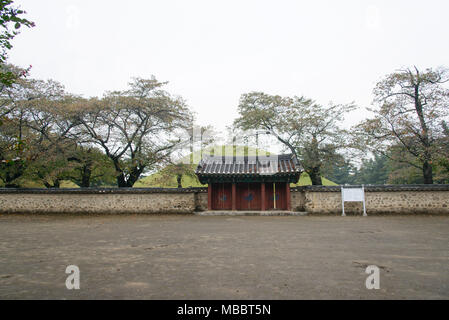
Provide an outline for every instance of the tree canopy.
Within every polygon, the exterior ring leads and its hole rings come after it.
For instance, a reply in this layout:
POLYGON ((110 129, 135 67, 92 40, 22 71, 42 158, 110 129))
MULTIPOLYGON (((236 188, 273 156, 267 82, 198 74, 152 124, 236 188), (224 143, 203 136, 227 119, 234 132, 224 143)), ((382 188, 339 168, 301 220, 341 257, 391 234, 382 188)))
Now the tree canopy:
POLYGON ((360 145, 374 152, 389 157, 396 154, 394 161, 407 164, 422 171, 423 182, 427 184, 433 184, 433 167, 435 162, 442 157, 448 157, 441 145, 444 139, 444 126, 448 119, 449 90, 442 85, 449 80, 448 70, 443 68, 420 70, 415 67, 397 71, 388 75, 378 83, 374 89, 374 107, 367 109, 374 113, 374 117, 364 121, 355 128, 356 136, 360 145), (395 148, 395 152, 387 153, 391 148, 395 148))
POLYGON ((323 168, 329 165, 339 157, 338 152, 346 146, 346 132, 340 126, 345 114, 355 108, 354 104, 335 105, 323 106, 306 97, 283 97, 276 95, 271 95, 261 92, 251 92, 241 96, 238 108, 239 116, 235 121, 234 125, 245 130, 252 129, 263 129, 274 135, 286 148, 296 155, 304 170, 310 177, 314 185, 322 185, 321 177, 323 168))
POLYGON ((5 86, 10 86, 15 82, 17 78, 26 74, 27 70, 25 70, 21 73, 16 73, 12 70, 5 68, 8 56, 8 52, 12 47, 11 41, 15 36, 19 34, 19 30, 22 26, 29 27, 35 27, 34 23, 22 17, 27 12, 17 7, 13 6, 13 0, 0 0, 0 25, 1 29, 0 34, 0 85, 5 86))
POLYGON ((158 82, 155 78, 149 79, 136 78, 131 82, 129 90, 109 92, 101 99, 92 99, 81 104, 79 110, 73 116, 73 122, 81 124, 76 128, 85 143, 96 146, 102 149, 112 162, 115 168, 117 177, 117 186, 122 187, 132 187, 142 173, 168 158, 171 152, 181 141, 176 133, 184 129, 192 127, 193 116, 182 98, 173 96, 160 88, 167 83, 158 82))

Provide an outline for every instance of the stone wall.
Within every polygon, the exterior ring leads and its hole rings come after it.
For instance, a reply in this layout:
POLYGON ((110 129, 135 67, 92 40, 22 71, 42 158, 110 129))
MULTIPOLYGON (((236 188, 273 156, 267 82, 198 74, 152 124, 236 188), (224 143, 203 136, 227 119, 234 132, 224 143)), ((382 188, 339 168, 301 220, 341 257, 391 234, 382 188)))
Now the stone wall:
POLYGON ((199 192, 204 192, 203 188, 185 189, 141 189, 133 188, 119 189, 112 188, 108 189, 27 189, 0 189, 0 213, 192 213, 197 209, 196 200, 199 192))
POLYGON ((204 211, 208 209, 208 199, 207 188, 203 189, 205 190, 200 190, 195 193, 196 199, 195 197, 195 202, 196 210, 199 211, 204 211))
MULTIPOLYGON (((399 214, 449 214, 449 185, 383 185, 381 186, 365 186, 365 201, 367 214, 386 214, 390 213, 399 214)), ((305 187, 292 188, 292 209, 299 211, 305 211, 311 214, 342 214, 341 189, 339 186, 307 186, 305 187)), ((362 203, 354 202, 345 202, 345 213, 354 214, 361 214, 363 211, 362 203)))
MULTIPOLYGON (((168 189, 156 188, 62 189, 0 189, 0 213, 129 213, 190 213, 207 210, 207 188, 168 189)), ((373 214, 449 214, 449 185, 389 185, 385 186, 365 186, 366 207, 368 215, 373 214)), ((340 186, 308 186, 292 188, 291 197, 292 209, 296 211, 305 211, 312 215, 317 214, 342 214, 340 186)), ((362 214, 362 203, 345 203, 345 213, 350 214, 362 214)))

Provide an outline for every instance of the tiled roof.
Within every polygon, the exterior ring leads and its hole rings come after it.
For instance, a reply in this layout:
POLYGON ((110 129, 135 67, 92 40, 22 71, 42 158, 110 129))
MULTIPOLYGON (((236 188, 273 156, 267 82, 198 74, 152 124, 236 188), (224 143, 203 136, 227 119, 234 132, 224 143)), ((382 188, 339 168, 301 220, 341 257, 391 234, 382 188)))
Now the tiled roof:
MULTIPOLYGON (((419 192, 422 191, 449 191, 449 184, 437 184, 429 185, 431 184, 401 185, 374 185, 366 184, 368 185, 363 185, 365 192, 390 192, 413 191, 419 192)), ((299 186, 291 189, 292 191, 305 192, 303 191, 312 192, 341 192, 341 185, 335 186, 327 186, 309 185, 307 186, 299 186)), ((362 187, 362 185, 351 185, 347 186, 343 185, 343 187, 347 188, 356 187, 362 187)))
POLYGON ((301 171, 295 156, 291 154, 283 154, 285 155, 269 156, 260 156, 230 157, 205 156, 200 162, 196 170, 197 176, 208 175, 231 175, 235 176, 242 175, 248 176, 263 175, 298 175, 301 171))

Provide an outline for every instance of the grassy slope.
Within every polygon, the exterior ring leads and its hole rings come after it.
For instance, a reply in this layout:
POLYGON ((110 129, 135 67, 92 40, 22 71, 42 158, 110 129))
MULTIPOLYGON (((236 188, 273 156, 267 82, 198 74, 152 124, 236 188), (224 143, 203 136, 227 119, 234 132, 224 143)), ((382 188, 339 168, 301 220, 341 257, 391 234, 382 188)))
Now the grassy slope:
MULTIPOLYGON (((292 186, 299 186, 312 185, 311 180, 308 174, 304 172, 305 173, 302 173, 299 180, 297 184, 292 184, 292 186)), ((322 177, 322 184, 326 186, 337 185, 337 184, 330 180, 324 177, 322 177)))
MULTIPOLYGON (((133 187, 138 187, 142 188, 149 187, 157 187, 176 188, 177 184, 176 177, 174 176, 165 182, 161 184, 161 173, 155 173, 147 177, 142 178, 135 183, 133 187)), ((196 177, 195 178, 186 176, 183 176, 182 181, 182 187, 202 187, 207 186, 200 183, 196 177)), ((298 186, 311 185, 311 181, 307 173, 302 173, 299 182, 296 184, 292 184, 292 186, 298 186)), ((323 185, 337 185, 337 184, 323 177, 322 179, 323 185)), ((256 149, 251 147, 244 151, 251 155, 256 155, 256 149)), ((200 159, 199 153, 195 153, 195 158, 200 159)), ((259 150, 259 154, 263 154, 264 150, 259 150)), ((209 153, 207 151, 202 153, 209 153)), ((243 154, 238 153, 239 156, 243 154)), ((211 150, 212 148, 208 149, 211 150)))
MULTIPOLYGON (((144 188, 147 187, 154 187, 177 188, 177 183, 175 175, 168 181, 162 184, 157 181, 160 181, 160 176, 159 172, 149 176, 141 179, 134 184, 134 187, 144 188)), ((208 185, 203 185, 197 180, 199 179, 183 176, 182 183, 183 187, 203 187, 208 185)), ((311 180, 307 173, 302 173, 300 179, 297 184, 291 184, 291 186, 300 186, 311 185, 311 180)), ((323 185, 337 185, 337 184, 323 177, 322 180, 323 185)))
MULTIPOLYGON (((176 176, 172 177, 164 183, 160 183, 161 177, 161 173, 156 173, 146 177, 142 178, 135 183, 133 187, 143 188, 148 187, 159 187, 172 188, 176 188, 177 186, 176 176)), ((200 184, 200 183, 196 177, 195 178, 186 176, 182 176, 182 187, 195 187, 208 186, 200 184)))

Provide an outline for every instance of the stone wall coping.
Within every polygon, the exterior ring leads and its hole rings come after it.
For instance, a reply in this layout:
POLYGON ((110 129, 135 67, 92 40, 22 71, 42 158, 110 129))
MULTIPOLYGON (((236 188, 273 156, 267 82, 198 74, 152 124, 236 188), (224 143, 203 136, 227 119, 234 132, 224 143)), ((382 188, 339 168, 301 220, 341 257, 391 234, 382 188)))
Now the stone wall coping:
POLYGON ((48 188, 50 189, 42 188, 0 188, 0 194, 137 194, 160 193, 196 193, 207 192, 207 188, 197 187, 192 187, 188 188, 48 188))
MULTIPOLYGON (((390 192, 413 191, 449 191, 449 184, 435 184, 431 185, 421 184, 414 185, 363 185, 366 192, 390 192)), ((341 186, 339 185, 337 186, 300 186, 291 188, 292 191, 297 192, 305 192, 303 191, 312 192, 341 192, 341 186)), ((346 187, 362 187, 362 185, 347 185, 346 187)))
MULTIPOLYGON (((48 188, 0 188, 0 194, 136 194, 159 193, 203 193, 207 192, 207 187, 190 187, 188 188, 48 188)), ((449 184, 436 184, 430 185, 419 184, 415 185, 364 185, 365 191, 368 192, 389 192, 412 191, 449 191, 449 184)), ((291 188, 291 192, 340 192, 342 186, 300 186, 291 188)), ((347 187, 361 187, 361 185, 352 185, 347 187)))

